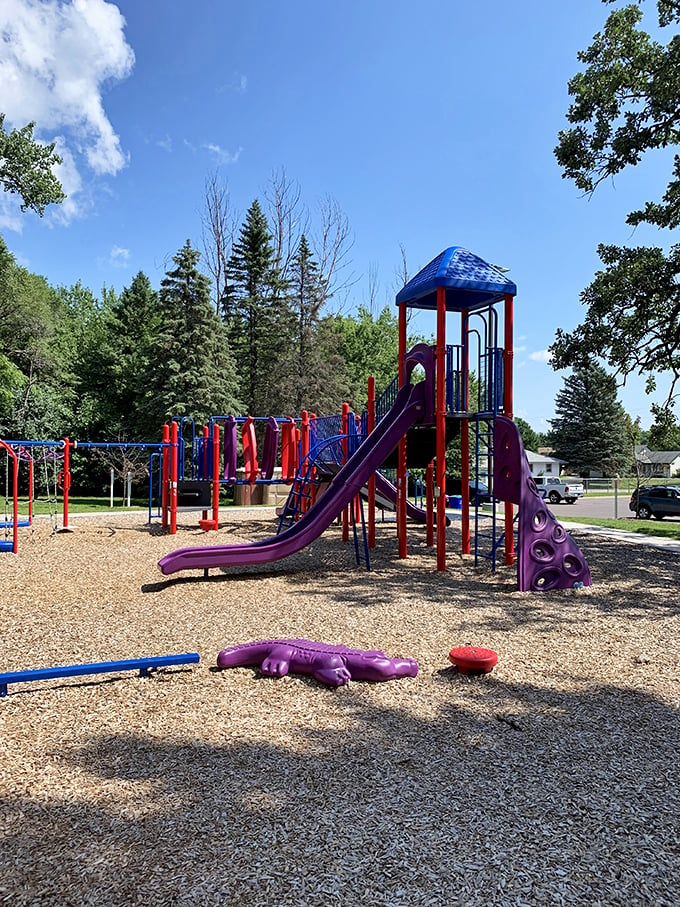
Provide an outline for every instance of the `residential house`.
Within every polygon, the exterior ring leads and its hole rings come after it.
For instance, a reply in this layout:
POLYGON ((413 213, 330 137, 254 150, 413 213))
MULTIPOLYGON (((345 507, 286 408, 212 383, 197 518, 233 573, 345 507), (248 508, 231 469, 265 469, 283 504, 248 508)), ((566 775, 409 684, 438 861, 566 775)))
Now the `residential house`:
POLYGON ((543 453, 538 453, 525 449, 525 451, 532 475, 552 475, 559 476, 560 472, 566 461, 561 460, 543 453))
POLYGON ((648 478, 654 477, 659 478, 670 478, 676 476, 680 471, 680 450, 664 451, 652 451, 645 445, 636 445, 634 454, 636 468, 641 476, 648 478))

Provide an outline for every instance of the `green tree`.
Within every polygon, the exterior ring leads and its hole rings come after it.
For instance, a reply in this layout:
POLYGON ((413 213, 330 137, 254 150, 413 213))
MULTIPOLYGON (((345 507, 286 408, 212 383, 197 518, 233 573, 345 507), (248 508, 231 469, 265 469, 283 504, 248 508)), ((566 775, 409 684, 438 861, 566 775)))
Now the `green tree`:
POLYGON ((199 423, 212 415, 239 412, 237 376, 223 326, 212 305, 209 279, 197 269, 200 255, 188 241, 173 258, 175 267, 168 271, 161 284, 160 299, 162 323, 152 343, 145 383, 150 390, 140 404, 146 423, 147 436, 152 435, 155 427, 159 430, 162 422, 175 415, 190 415, 199 423))
POLYGON ((655 419, 647 434, 647 446, 653 450, 680 450, 680 428, 672 408, 653 404, 650 409, 655 419))
MULTIPOLYGON (((674 32, 667 46, 660 43, 639 27, 643 14, 640 4, 628 4, 610 13, 602 32, 596 34, 590 47, 577 55, 587 68, 569 80, 568 91, 574 99, 566 116, 573 127, 561 131, 555 153, 565 178, 573 179, 578 188, 590 193, 602 182, 629 166, 638 164, 646 152, 680 144, 680 36, 674 32)), ((626 221, 634 226, 644 221, 664 227, 680 225, 680 155, 675 154, 672 177, 660 203, 648 202, 643 209, 632 212, 626 221)), ((680 7, 675 0, 657 0, 658 21, 662 28, 680 24, 680 7)))
POLYGON ((284 383, 279 379, 291 373, 291 355, 294 320, 286 296, 286 287, 277 266, 267 219, 256 199, 248 211, 237 240, 233 244, 231 256, 227 268, 226 291, 222 301, 222 312, 241 381, 243 400, 249 413, 257 415, 276 414, 286 405, 284 383))
POLYGON ((64 402, 66 395, 62 380, 63 358, 58 336, 61 310, 57 296, 45 279, 18 265, 0 237, 0 347, 3 356, 2 379, 2 432, 5 436, 18 437, 58 436, 64 425, 64 402))
POLYGON ((62 311, 58 327, 58 341, 62 356, 62 381, 64 400, 68 408, 68 421, 67 430, 70 436, 77 439, 96 441, 110 437, 110 429, 113 418, 112 401, 113 395, 109 393, 111 368, 106 329, 102 313, 102 302, 79 281, 71 287, 60 287, 57 291, 62 311))
POLYGON ((537 452, 539 446, 541 446, 541 439, 539 435, 531 426, 528 422, 520 417, 514 417, 514 421, 519 431, 525 449, 537 452))
POLYGON ((61 158, 55 152, 55 143, 44 145, 36 141, 33 137, 34 121, 19 129, 14 129, 8 133, 4 127, 5 114, 0 113, 0 184, 5 192, 19 195, 22 199, 21 210, 25 211, 30 209, 43 216, 46 205, 53 203, 59 203, 65 199, 61 184, 52 171, 53 166, 61 163, 61 158))
POLYGON ((332 343, 327 342, 328 334, 321 326, 321 311, 328 298, 327 285, 320 275, 319 267, 303 234, 290 268, 290 288, 289 303, 296 320, 292 341, 294 349, 290 379, 290 410, 298 414, 305 408, 319 415, 339 411, 347 388, 347 382, 343 380, 346 371, 332 343))
POLYGON ((366 399, 368 376, 373 375, 376 387, 376 395, 380 395, 398 374, 398 315, 396 310, 386 305, 375 319, 367 306, 359 304, 356 317, 348 316, 335 316, 335 325, 341 339, 341 349, 348 369, 350 381, 350 404, 356 408, 362 408, 366 399))
POLYGON ((551 423, 550 441, 555 450, 555 457, 567 461, 570 469, 586 477, 595 472, 602 472, 606 477, 628 472, 632 459, 633 439, 631 435, 632 422, 617 399, 616 381, 595 360, 574 368, 571 374, 564 379, 564 386, 557 394, 555 406, 556 418, 551 423))
MULTIPOLYGON (((656 0, 660 28, 676 27, 667 46, 657 41, 641 28, 641 4, 628 4, 611 12, 601 33, 596 34, 590 47, 577 55, 586 68, 568 82, 573 100, 566 117, 573 126, 560 132, 555 153, 564 175, 589 194, 604 180, 641 161, 646 152, 680 145, 680 35, 676 34, 680 18, 680 7, 675 0, 656 0)), ((669 403, 673 397, 680 372, 680 247, 673 245, 668 252, 656 247, 625 248, 601 244, 597 250, 605 267, 580 297, 587 310, 583 323, 570 333, 559 329, 551 349, 556 370, 576 365, 594 356, 603 358, 622 377, 636 372, 648 376, 647 390, 654 390, 659 373, 670 373, 669 403)), ((633 226, 644 222, 664 228, 676 228, 680 223, 680 155, 674 154, 672 174, 661 201, 650 201, 628 215, 627 222, 633 226)))
POLYGON ((132 281, 106 309, 105 320, 108 338, 108 358, 110 373, 109 393, 112 398, 112 421, 111 428, 119 437, 134 440, 143 440, 158 436, 159 424, 148 425, 145 414, 152 406, 150 399, 151 391, 146 380, 153 367, 154 343, 162 324, 163 317, 158 294, 152 287, 149 279, 141 270, 132 281))

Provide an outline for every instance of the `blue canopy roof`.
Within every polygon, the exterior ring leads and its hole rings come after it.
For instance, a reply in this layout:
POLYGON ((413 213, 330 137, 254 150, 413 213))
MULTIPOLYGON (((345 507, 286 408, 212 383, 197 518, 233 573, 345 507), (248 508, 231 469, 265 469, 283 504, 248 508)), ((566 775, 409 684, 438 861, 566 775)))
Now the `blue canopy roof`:
POLYGON ((396 296, 396 303, 423 309, 437 309, 437 287, 446 288, 446 311, 475 310, 503 300, 506 294, 514 296, 517 292, 516 285, 504 276, 500 270, 462 247, 454 246, 443 251, 410 280, 396 296))

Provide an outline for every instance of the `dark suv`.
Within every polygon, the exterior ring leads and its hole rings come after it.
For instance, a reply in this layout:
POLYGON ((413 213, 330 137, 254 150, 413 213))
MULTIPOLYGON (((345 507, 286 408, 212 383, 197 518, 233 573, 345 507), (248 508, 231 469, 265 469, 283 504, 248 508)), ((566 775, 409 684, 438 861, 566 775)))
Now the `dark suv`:
POLYGON ((667 516, 680 516, 680 488, 676 486, 641 486, 638 490, 633 492, 629 504, 629 509, 637 514, 640 519, 649 519, 653 517, 660 520, 667 516))

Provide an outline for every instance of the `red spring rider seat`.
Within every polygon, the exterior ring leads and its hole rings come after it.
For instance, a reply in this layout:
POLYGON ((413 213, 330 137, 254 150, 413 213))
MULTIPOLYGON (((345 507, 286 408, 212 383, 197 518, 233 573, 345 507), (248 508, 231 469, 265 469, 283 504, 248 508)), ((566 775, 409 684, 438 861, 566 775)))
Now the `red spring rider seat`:
POLYGON ((490 673, 497 663, 498 659, 497 653, 490 649, 471 646, 461 646, 451 650, 449 654, 449 659, 458 669, 459 673, 463 674, 478 673, 490 673))

